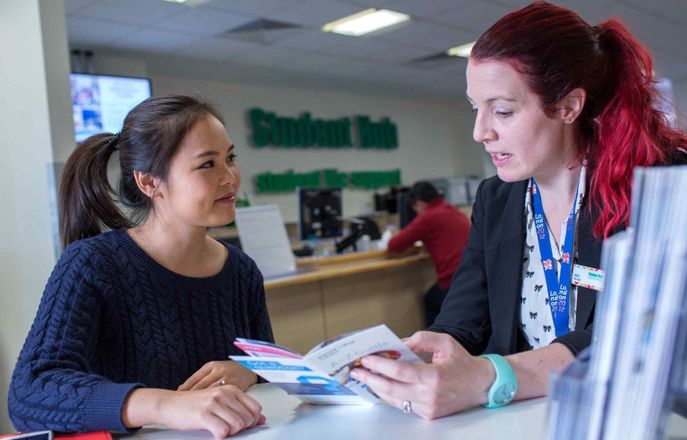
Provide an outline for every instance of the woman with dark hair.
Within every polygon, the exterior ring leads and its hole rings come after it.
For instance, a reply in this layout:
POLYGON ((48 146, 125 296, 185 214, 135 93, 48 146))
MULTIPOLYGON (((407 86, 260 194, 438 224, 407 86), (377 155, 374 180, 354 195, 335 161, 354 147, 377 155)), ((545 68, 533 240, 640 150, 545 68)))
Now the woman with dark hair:
POLYGON ((102 430, 125 431, 148 424, 163 424, 176 429, 206 429, 219 439, 264 422, 259 403, 243 392, 258 379, 252 372, 226 359, 228 355, 241 353, 231 345, 236 336, 273 341, 265 300, 262 276, 254 262, 237 248, 220 243, 207 235, 207 227, 227 224, 234 219, 236 196, 241 179, 233 144, 217 111, 207 104, 183 95, 147 99, 127 114, 121 134, 97 134, 80 143, 65 164, 59 195, 61 236, 65 250, 50 277, 33 324, 16 365, 8 397, 10 417, 19 430, 49 429, 70 432, 102 430), (118 150, 120 167, 119 199, 128 208, 129 216, 122 214, 114 202, 107 175, 108 160, 118 150))
POLYGON ((513 400, 545 396, 551 372, 563 370, 591 342, 596 291, 571 282, 573 272, 583 276, 599 266, 602 239, 628 225, 633 167, 686 163, 687 136, 669 126, 664 114, 654 108, 656 101, 651 56, 619 20, 611 19, 593 27, 570 10, 539 1, 504 16, 478 39, 469 58, 467 70, 467 94, 476 115, 473 138, 484 145, 499 173, 481 183, 474 206, 470 238, 437 320, 427 331, 415 333, 406 343, 413 351, 431 353, 433 364, 421 365, 396 362, 373 356, 363 358, 363 368, 352 373, 391 404, 426 418, 436 418, 482 404, 488 407, 502 406, 513 400))

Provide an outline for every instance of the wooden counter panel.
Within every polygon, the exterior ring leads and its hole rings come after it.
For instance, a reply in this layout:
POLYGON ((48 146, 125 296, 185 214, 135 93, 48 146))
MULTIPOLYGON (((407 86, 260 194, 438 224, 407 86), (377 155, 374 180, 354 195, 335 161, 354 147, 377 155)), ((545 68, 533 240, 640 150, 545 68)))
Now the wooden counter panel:
POLYGON ((289 286, 266 292, 267 305, 275 340, 279 344, 296 350, 304 354, 311 348, 326 338, 321 288, 320 283, 310 283, 302 285, 289 286))
POLYGON ((400 336, 405 337, 424 327, 424 316, 422 298, 424 294, 434 281, 434 268, 429 260, 415 262, 411 270, 401 267, 393 267, 372 273, 361 273, 341 278, 322 281, 323 298, 326 333, 328 338, 353 330, 384 323, 400 336))
MULTIPOLYGON (((337 264, 328 263, 316 266, 312 266, 311 270, 303 273, 267 281, 265 283, 265 289, 267 290, 306 283, 328 280, 336 278, 349 276, 363 273, 413 265, 424 260, 430 261, 427 254, 420 254, 396 258, 387 257, 385 252, 380 253, 376 253, 373 258, 345 260, 337 264)), ((300 264, 301 269, 307 266, 300 264)))

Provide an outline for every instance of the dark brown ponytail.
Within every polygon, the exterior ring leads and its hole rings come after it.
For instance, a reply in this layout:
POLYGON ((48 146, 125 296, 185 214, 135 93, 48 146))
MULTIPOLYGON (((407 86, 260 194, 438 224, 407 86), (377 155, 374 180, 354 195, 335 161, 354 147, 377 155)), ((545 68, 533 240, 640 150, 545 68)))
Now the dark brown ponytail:
POLYGON ((78 145, 65 164, 59 191, 59 211, 61 240, 64 247, 74 241, 99 234, 103 225, 111 229, 126 228, 130 226, 129 220, 123 216, 113 201, 113 191, 107 179, 107 165, 116 145, 117 137, 112 134, 98 134, 90 137, 78 145))
POLYGON ((148 98, 130 111, 126 118, 120 135, 98 134, 90 137, 78 145, 65 164, 59 194, 59 209, 61 241, 64 247, 77 240, 97 235, 105 228, 112 229, 129 228, 145 219, 152 206, 150 199, 139 190, 133 175, 134 170, 150 174, 163 180, 167 177, 171 160, 186 134, 198 120, 210 115, 223 122, 221 115, 210 105, 193 97, 178 95, 148 98), (130 210, 127 217, 122 214, 115 202, 115 194, 107 179, 108 162, 114 150, 119 150, 119 157, 121 176, 118 189, 118 200, 130 210))

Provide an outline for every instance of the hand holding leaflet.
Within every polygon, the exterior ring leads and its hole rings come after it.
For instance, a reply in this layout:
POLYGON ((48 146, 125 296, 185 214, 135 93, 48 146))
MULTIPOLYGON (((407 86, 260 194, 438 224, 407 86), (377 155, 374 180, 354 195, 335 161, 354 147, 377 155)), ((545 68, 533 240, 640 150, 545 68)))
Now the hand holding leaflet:
POLYGON ((288 393, 308 403, 331 404, 352 404, 379 403, 380 399, 365 385, 350 377, 350 370, 360 366, 360 359, 367 355, 374 354, 391 359, 422 363, 421 359, 416 355, 384 324, 374 327, 342 335, 326 341, 313 348, 304 356, 287 348, 265 342, 237 338, 235 345, 245 351, 249 356, 230 356, 233 360, 283 389, 288 393))

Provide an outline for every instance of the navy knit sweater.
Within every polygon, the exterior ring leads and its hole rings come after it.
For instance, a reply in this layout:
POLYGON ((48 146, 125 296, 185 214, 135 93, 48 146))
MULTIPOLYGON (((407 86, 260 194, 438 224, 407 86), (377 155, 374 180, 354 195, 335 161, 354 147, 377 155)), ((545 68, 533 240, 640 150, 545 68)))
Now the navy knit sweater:
POLYGON ((238 249, 229 246, 229 256, 222 270, 210 278, 190 278, 171 272, 152 259, 123 231, 112 231, 71 244, 60 258, 47 284, 35 319, 16 364, 8 396, 9 412, 15 427, 22 431, 45 429, 70 432, 101 430, 127 431, 121 420, 121 411, 126 396, 136 387, 175 389, 209 360, 226 360, 229 354, 242 354, 232 343, 236 336, 271 341, 273 337, 266 307, 262 276, 254 262, 238 249))

